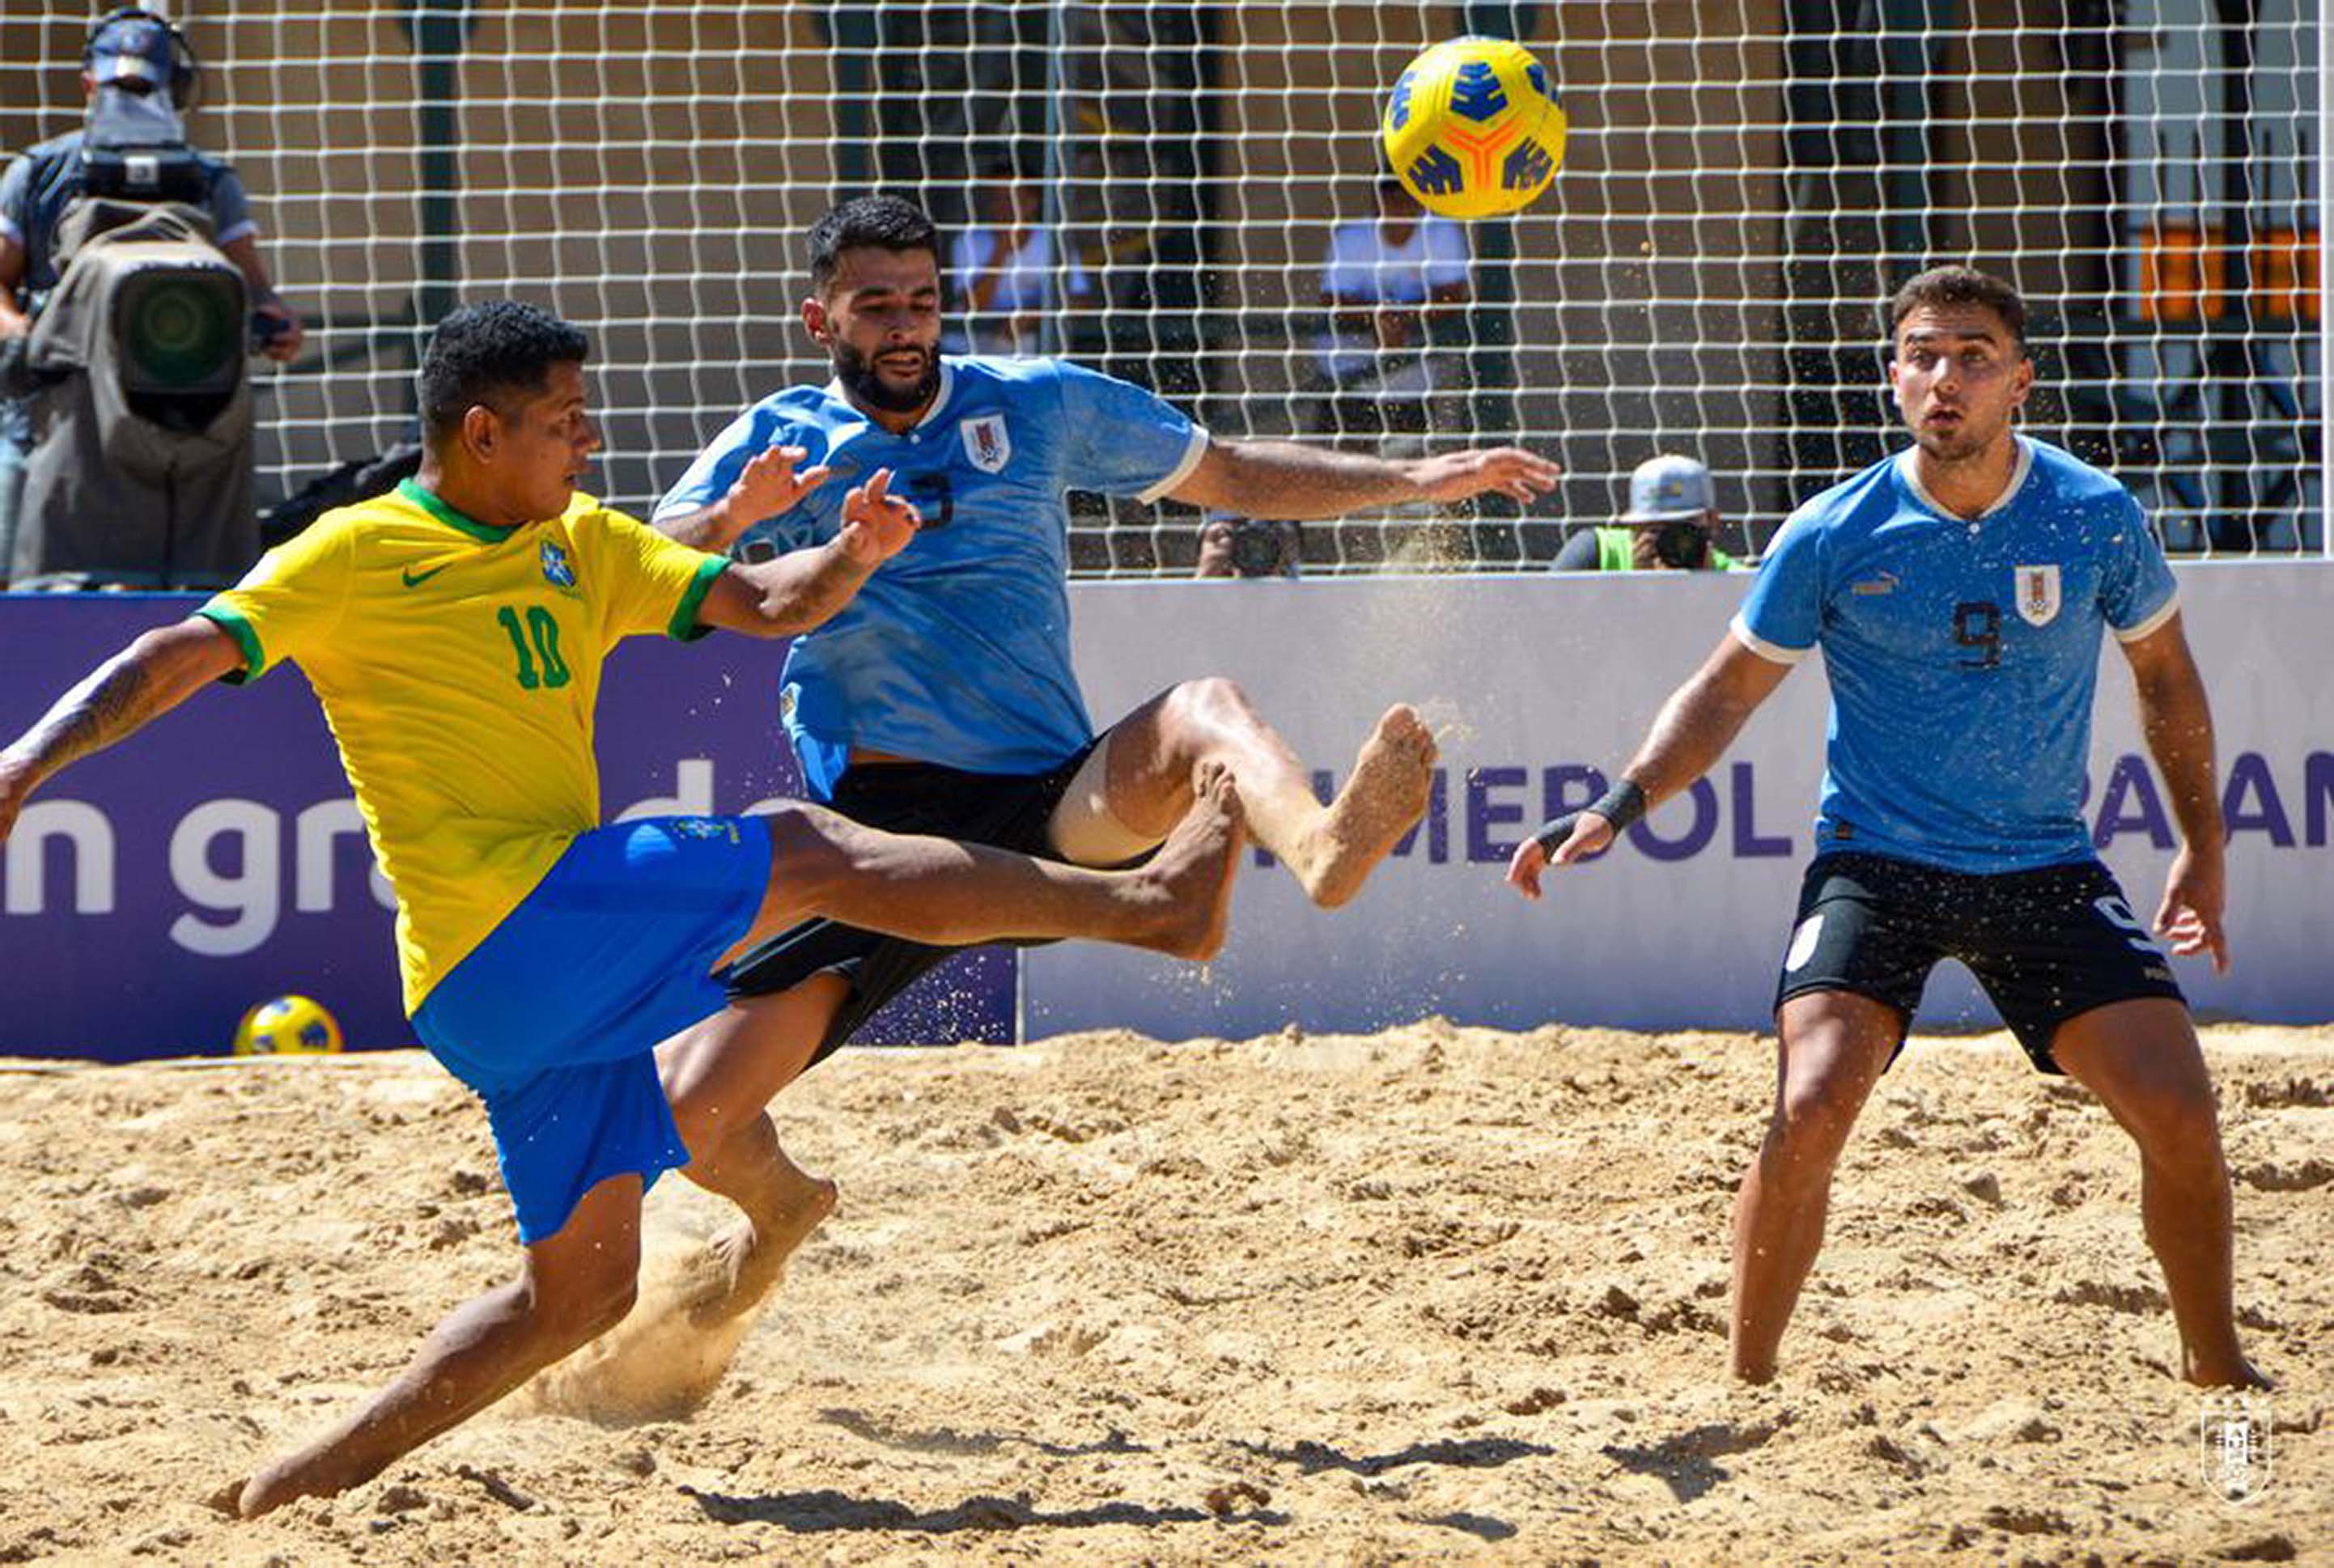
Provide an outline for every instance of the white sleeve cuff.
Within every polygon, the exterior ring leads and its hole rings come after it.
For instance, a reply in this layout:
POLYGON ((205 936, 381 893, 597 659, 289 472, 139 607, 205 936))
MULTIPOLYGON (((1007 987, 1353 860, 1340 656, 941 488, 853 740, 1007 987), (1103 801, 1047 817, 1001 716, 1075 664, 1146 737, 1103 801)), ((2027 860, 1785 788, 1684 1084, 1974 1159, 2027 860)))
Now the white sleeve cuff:
POLYGON ((256 220, 247 219, 217 233, 213 243, 222 248, 245 238, 256 236, 259 231, 256 220))
POLYGON ((1740 642, 1752 652, 1770 661, 1788 666, 1794 666, 1804 659, 1812 649, 1789 649, 1762 639, 1751 630, 1739 612, 1730 624, 1730 630, 1740 642))
POLYGON ((2146 639, 2163 627, 2179 610, 2179 595, 2175 590, 2156 611, 2131 627, 2112 629, 2118 641, 2127 644, 2146 639))
POLYGON ((1139 494, 1135 498, 1143 503, 1154 502, 1169 493, 1182 483, 1196 467, 1208 448, 1210 437, 1206 428, 1194 425, 1183 456, 1170 473, 1139 494))

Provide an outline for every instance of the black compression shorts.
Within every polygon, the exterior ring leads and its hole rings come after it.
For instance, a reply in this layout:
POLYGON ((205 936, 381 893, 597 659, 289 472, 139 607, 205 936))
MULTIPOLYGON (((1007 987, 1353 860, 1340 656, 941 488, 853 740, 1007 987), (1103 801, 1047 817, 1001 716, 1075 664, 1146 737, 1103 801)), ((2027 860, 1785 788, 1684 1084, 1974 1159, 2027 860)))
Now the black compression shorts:
POLYGON ((1857 851, 1819 855, 1806 872, 1792 937, 1779 981, 1776 1005, 1809 991, 1841 990, 1874 998, 1896 1009, 1909 1025, 1930 971, 1942 958, 1956 958, 1972 970, 2039 1071, 2059 1073, 2049 1046, 2059 1024, 2092 1008, 2140 996, 2185 1000, 2162 952, 2127 906, 2111 873, 2095 861, 2030 871, 1986 875, 1962 873, 1857 851))
MULTIPOLYGON (((988 774, 912 762, 853 765, 838 781, 829 807, 857 822, 892 832, 937 836, 1056 860, 1048 831, 1053 814, 1096 740, 1053 768, 1035 774, 988 774)), ((807 921, 773 937, 741 957, 724 976, 731 996, 758 996, 785 991, 823 972, 839 972, 853 986, 812 1060, 821 1060, 848 1040, 888 1001, 960 949, 923 945, 818 919, 807 921)))

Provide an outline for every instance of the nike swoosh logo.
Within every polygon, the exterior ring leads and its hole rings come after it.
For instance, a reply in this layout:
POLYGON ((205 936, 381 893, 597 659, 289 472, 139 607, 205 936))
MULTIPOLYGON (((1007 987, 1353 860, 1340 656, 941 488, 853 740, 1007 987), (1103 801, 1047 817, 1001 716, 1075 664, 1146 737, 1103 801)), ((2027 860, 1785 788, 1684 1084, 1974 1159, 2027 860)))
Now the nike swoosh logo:
POLYGON ((430 578, 449 568, 454 563, 449 562, 417 573, 411 567, 404 568, 401 574, 404 586, 410 589, 420 585, 430 578))

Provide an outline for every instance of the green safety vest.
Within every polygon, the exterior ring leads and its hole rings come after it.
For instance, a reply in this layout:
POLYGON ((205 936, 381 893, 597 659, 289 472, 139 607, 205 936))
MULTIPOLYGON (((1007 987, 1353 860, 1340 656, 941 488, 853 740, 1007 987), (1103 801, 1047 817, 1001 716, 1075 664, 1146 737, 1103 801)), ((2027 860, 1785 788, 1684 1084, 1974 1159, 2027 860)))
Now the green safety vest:
MULTIPOLYGON (((1598 550, 1597 570, 1602 571, 1635 571, 1632 537, 1634 530, 1627 526, 1607 526, 1596 529, 1598 550)), ((1713 546, 1711 550, 1706 569, 1732 570, 1740 563, 1713 546)))

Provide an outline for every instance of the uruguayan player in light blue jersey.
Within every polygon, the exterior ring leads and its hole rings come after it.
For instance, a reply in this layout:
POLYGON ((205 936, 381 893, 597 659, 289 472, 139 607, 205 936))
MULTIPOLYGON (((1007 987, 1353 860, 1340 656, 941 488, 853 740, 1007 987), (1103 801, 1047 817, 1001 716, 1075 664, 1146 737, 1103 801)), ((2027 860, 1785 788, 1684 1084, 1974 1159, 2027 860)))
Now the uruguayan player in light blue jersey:
MULTIPOLYGON (((1171 688, 1097 735, 1070 663, 1066 490, 1180 502, 1266 519, 1318 519, 1412 500, 1452 502, 1490 492, 1529 500, 1555 483, 1554 465, 1516 447, 1455 452, 1401 464, 1314 446, 1216 439, 1149 391, 1058 359, 942 358, 940 239, 926 215, 896 196, 846 201, 812 227, 803 323, 835 371, 828 385, 790 387, 749 408, 716 437, 655 510, 658 528, 697 547, 776 559, 834 536, 844 489, 881 468, 921 514, 921 534, 836 616, 793 646, 780 678, 778 707, 814 797, 863 823, 950 836, 1087 865, 1119 865, 1149 852, 1189 808, 1195 768, 1220 764, 1233 776, 1249 830, 1325 908, 1344 904, 1425 808, 1435 746, 1413 709, 1394 705, 1362 746, 1340 793, 1325 809, 1296 757, 1229 679, 1198 678, 1171 688), (740 516, 722 499, 757 466, 784 481, 779 504, 740 516)), ((815 921, 749 954, 729 975, 735 1007, 667 1065, 676 1083, 734 1084, 757 1104, 948 952, 815 921)))
POLYGON ((1671 697, 1620 782, 1596 805, 1552 822, 1516 851, 1508 880, 1534 898, 1545 870, 1578 861, 1715 764, 1750 715, 1809 651, 1821 648, 1833 700, 1816 844, 1778 986, 1779 1092, 1763 1146, 1741 1184, 1735 1214, 1731 1350, 1734 1372, 1751 1382, 1771 1378, 1787 1322, 1819 1248, 1833 1167, 1868 1092, 1901 1047, 1930 968, 1951 957, 1974 972, 2039 1071, 2070 1074, 2096 1093, 2140 1146, 2146 1234, 2165 1274, 2191 1380, 2213 1386, 2258 1383, 2235 1334, 2232 1302, 2232 1200, 2210 1079, 2170 965, 2096 855, 2079 813, 2100 640, 2111 632, 2130 665, 2146 741, 2166 783, 2183 835, 2153 925, 2177 955, 2205 954, 2225 969, 2223 842, 2208 703, 2181 626, 2175 582, 2136 502, 2116 479, 2012 428, 2035 374, 2023 341, 2025 306, 2010 284, 1964 267, 1940 267, 1914 277, 1889 302, 1890 385, 1914 445, 1803 505, 1781 528, 1732 627, 1700 671, 1671 697))

